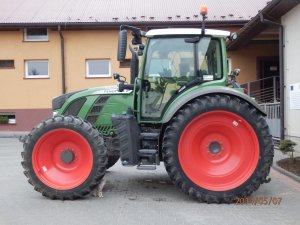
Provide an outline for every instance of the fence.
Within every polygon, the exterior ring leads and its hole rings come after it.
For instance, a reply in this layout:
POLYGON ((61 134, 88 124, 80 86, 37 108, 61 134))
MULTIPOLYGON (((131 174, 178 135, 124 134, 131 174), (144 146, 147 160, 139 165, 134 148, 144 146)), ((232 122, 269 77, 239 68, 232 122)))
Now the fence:
POLYGON ((266 119, 270 129, 271 133, 274 138, 279 138, 280 136, 280 102, 276 103, 267 103, 261 104, 259 105, 263 108, 267 115, 266 119))
POLYGON ((257 80, 242 84, 241 85, 242 88, 246 88, 248 91, 248 95, 254 98, 259 103, 279 102, 280 100, 280 96, 279 92, 280 88, 279 83, 279 77, 277 76, 272 76, 274 77, 270 77, 257 80))

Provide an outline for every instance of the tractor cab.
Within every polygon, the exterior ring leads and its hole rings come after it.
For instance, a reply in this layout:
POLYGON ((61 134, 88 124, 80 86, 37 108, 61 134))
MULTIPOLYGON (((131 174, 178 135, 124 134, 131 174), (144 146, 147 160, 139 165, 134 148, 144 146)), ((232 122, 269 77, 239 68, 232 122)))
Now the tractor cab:
POLYGON ((137 93, 136 98, 135 110, 140 113, 136 116, 143 121, 159 121, 163 120, 164 114, 170 104, 180 95, 187 90, 197 86, 201 87, 216 86, 226 86, 228 82, 228 74, 225 38, 232 40, 236 38, 236 34, 225 31, 209 29, 205 29, 205 23, 206 13, 204 9, 201 13, 203 17, 202 28, 182 28, 154 29, 147 32, 142 31, 138 28, 124 25, 120 27, 118 49, 118 59, 121 63, 125 60, 127 45, 127 31, 131 31, 132 37, 132 45, 136 45, 136 50, 129 44, 129 48, 132 55, 131 61, 130 74, 131 81, 128 85, 120 74, 114 74, 114 78, 118 81, 118 90, 121 92, 125 90, 133 90, 137 93), (143 56, 143 60, 139 64, 139 56, 143 56), (141 41, 146 38, 146 45, 141 41))
POLYGON ((222 85, 225 83, 227 67, 222 63, 226 57, 226 52, 224 46, 223 38, 229 36, 229 32, 212 30, 206 30, 204 35, 201 34, 201 29, 163 29, 159 30, 151 30, 145 34, 148 39, 144 62, 140 75, 144 85, 141 97, 142 107, 142 118, 159 118, 166 106, 173 98, 192 86, 200 85, 206 82, 214 81, 215 85, 222 85))

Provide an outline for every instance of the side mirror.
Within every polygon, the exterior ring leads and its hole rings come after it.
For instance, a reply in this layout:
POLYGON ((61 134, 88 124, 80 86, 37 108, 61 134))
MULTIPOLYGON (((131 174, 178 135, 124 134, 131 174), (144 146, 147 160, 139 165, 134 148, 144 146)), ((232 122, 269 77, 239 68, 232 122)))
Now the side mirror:
POLYGON ((117 59, 119 62, 123 62, 125 61, 127 46, 127 30, 122 30, 119 32, 118 43, 118 52, 117 59))

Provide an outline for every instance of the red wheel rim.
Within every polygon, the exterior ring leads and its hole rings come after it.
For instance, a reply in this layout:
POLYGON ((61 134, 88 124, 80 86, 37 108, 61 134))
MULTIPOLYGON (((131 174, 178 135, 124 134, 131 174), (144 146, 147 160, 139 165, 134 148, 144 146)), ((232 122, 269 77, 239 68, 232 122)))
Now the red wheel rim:
POLYGON ((198 116, 189 123, 183 131, 179 141, 178 154, 180 164, 187 177, 200 187, 213 191, 224 191, 233 189, 241 185, 250 178, 256 168, 259 157, 259 145, 257 137, 253 129, 248 122, 241 117, 233 113, 219 110, 205 113, 198 116))
POLYGON ((34 146, 32 157, 32 163, 35 174, 43 183, 52 188, 59 190, 66 190, 74 188, 83 183, 88 177, 92 169, 93 161, 93 154, 89 144, 83 136, 76 132, 68 129, 60 128, 48 132, 41 137, 34 146), (71 152, 72 158, 69 163, 62 159, 62 154, 67 151, 71 152))

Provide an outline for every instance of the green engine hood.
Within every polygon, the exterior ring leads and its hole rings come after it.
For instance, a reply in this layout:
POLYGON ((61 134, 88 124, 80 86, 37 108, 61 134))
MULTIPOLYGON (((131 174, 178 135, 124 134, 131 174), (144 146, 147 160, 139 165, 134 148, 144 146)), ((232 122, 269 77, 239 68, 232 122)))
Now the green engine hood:
POLYGON ((105 135, 111 132, 112 126, 111 118, 112 114, 119 114, 125 112, 130 108, 133 109, 133 102, 134 95, 132 90, 126 90, 122 92, 119 92, 117 86, 105 86, 101 87, 92 88, 76 92, 74 92, 69 95, 68 94, 60 96, 54 99, 53 102, 58 101, 60 97, 62 99, 59 101, 64 101, 61 107, 54 112, 58 115, 69 115, 78 116, 83 119, 88 121, 98 128, 101 133, 105 135))

